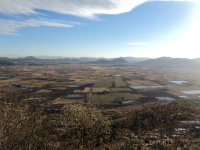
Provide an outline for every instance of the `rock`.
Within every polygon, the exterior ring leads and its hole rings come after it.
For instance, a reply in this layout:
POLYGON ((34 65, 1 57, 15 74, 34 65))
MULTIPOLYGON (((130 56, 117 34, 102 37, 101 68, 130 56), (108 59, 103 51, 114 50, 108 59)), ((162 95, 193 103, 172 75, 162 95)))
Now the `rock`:
POLYGON ((125 136, 123 136, 119 139, 122 140, 126 143, 130 143, 130 138, 125 136))
POLYGON ((141 144, 142 143, 141 140, 137 139, 131 139, 130 143, 131 142, 133 144, 141 144))

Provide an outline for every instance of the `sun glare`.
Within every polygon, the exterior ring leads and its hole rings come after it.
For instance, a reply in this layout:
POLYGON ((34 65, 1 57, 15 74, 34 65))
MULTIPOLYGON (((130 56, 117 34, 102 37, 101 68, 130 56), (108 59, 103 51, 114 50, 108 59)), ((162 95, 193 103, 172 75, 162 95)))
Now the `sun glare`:
POLYGON ((200 55, 200 23, 200 7, 199 3, 198 3, 193 13, 192 14, 191 20, 190 20, 188 28, 186 31, 186 32, 183 37, 180 37, 180 41, 178 43, 178 47, 179 45, 183 53, 186 57, 199 57, 200 55))
POLYGON ((156 57, 167 56, 177 58, 181 57, 184 58, 196 58, 200 57, 200 2, 196 1, 194 3, 194 8, 188 15, 188 19, 186 23, 181 31, 182 32, 176 32, 180 29, 176 29, 174 33, 169 33, 170 37, 158 43, 153 43, 150 45, 146 46, 143 50, 139 50, 134 53, 134 55, 139 56, 156 57))
MULTIPOLYGON (((186 28, 181 35, 166 43, 162 45, 159 49, 162 49, 162 52, 167 53, 166 52, 172 56, 175 57, 195 58, 200 57, 200 3, 196 1, 195 5, 196 5, 194 10, 191 14, 191 16, 189 20, 188 19, 188 24, 186 28)), ((165 55, 164 53, 163 55, 165 55)))

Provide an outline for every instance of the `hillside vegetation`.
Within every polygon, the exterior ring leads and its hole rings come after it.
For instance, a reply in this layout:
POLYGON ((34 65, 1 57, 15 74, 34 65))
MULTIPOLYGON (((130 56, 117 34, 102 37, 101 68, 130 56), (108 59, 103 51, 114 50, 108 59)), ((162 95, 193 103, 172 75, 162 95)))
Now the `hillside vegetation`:
POLYGON ((190 128, 191 132, 178 135, 177 130, 180 127, 179 120, 191 120, 195 119, 195 116, 199 116, 197 109, 198 107, 191 103, 187 103, 183 101, 179 101, 167 104, 155 103, 149 103, 144 105, 136 110, 132 110, 128 115, 117 119, 113 119, 102 114, 100 109, 97 109, 92 106, 89 106, 81 104, 71 104, 65 107, 62 112, 50 114, 41 109, 33 109, 20 102, 14 103, 10 100, 9 103, 5 101, 5 97, 1 98, 0 113, 0 150, 11 150, 18 149, 22 150, 55 149, 59 150, 62 149, 113 149, 120 147, 123 149, 147 149, 175 149, 179 147, 184 149, 184 147, 193 148, 196 146, 192 140, 193 140, 191 133, 199 134, 199 130, 190 128))

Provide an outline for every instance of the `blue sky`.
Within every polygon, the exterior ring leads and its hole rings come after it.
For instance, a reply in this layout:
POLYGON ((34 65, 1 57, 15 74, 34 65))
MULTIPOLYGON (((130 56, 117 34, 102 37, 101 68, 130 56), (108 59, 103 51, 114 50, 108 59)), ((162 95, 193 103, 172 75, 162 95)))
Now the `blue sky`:
POLYGON ((119 57, 123 56, 144 57, 160 57, 164 56, 177 57, 187 57, 191 58, 200 57, 200 52, 197 50, 200 49, 199 33, 198 26, 200 18, 200 11, 199 2, 191 0, 179 1, 161 1, 143 0, 139 1, 133 0, 85 0, 84 2, 80 0, 68 1, 70 0, 52 0, 51 4, 46 0, 11 0, 0 1, 0 52, 1 56, 17 57, 26 56, 55 56, 78 57, 119 57))

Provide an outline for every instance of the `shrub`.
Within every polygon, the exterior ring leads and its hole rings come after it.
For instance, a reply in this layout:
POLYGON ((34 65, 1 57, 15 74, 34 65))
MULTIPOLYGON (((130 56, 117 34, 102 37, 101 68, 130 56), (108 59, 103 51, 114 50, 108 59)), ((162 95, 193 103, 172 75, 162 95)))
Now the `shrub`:
POLYGON ((29 149, 33 150, 44 149, 50 149, 50 145, 49 138, 50 137, 46 136, 48 132, 43 129, 40 123, 41 119, 42 120, 41 116, 42 117, 40 113, 36 112, 30 112, 26 107, 22 106, 10 106, 6 105, 2 106, 1 104, 0 111, 0 149, 5 150, 13 150, 17 149, 24 150, 29 149))
POLYGON ((132 121, 131 129, 135 131, 140 132, 145 131, 152 130, 158 127, 159 118, 156 115, 151 109, 145 109, 147 108, 140 110, 139 110, 135 112, 133 117, 132 118, 131 117, 132 121))
POLYGON ((64 144, 69 148, 69 147, 78 148, 83 147, 86 149, 93 149, 98 145, 108 141, 110 137, 111 129, 111 122, 108 118, 103 116, 100 112, 93 108, 87 107, 80 105, 71 105, 67 107, 66 108, 64 112, 63 121, 62 121, 65 128, 65 133, 62 137, 66 140, 64 144))
POLYGON ((163 137, 163 135, 171 136, 171 135, 176 127, 177 127, 180 120, 187 120, 192 118, 194 112, 193 111, 190 107, 191 106, 181 102, 172 102, 174 103, 162 104, 158 103, 154 103, 150 104, 144 108, 141 109, 134 112, 131 118, 131 129, 138 132, 145 131, 150 131, 154 129, 159 129, 160 133, 163 137))
POLYGON ((12 105, 4 104, 0 106, 0 149, 3 150, 25 150, 29 149, 33 150, 54 149, 80 149, 80 147, 87 149, 92 149, 100 144, 109 140, 111 131, 111 122, 108 118, 103 116, 101 113, 94 109, 89 107, 85 107, 81 105, 70 105, 65 109, 63 114, 57 115, 55 114, 46 116, 40 111, 30 111, 27 107, 19 105, 12 105))
POLYGON ((14 91, 15 90, 7 89, 0 89, 0 102, 3 103, 19 103, 20 100, 25 97, 22 93, 14 91))

